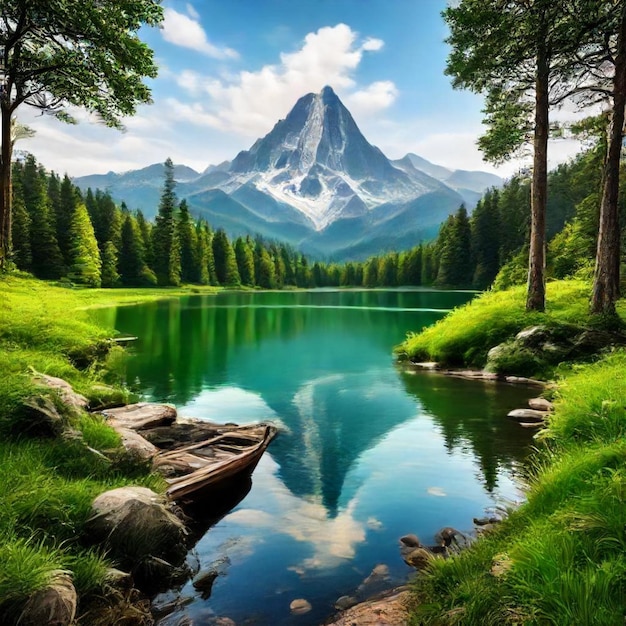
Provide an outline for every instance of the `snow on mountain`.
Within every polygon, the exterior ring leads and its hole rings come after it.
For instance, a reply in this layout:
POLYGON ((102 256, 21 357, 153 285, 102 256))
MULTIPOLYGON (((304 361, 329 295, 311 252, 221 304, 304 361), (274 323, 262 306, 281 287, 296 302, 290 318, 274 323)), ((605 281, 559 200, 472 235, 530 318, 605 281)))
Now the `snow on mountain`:
MULTIPOLYGON (((311 254, 340 258, 362 256, 395 247, 401 249, 433 236, 441 222, 464 201, 471 209, 480 195, 470 187, 489 179, 476 180, 475 173, 449 170, 411 154, 393 163, 363 136, 350 113, 329 86, 317 93, 309 93, 300 98, 284 119, 279 120, 271 131, 233 159, 198 173, 183 166, 178 170, 176 191, 179 198, 186 198, 192 211, 208 219, 214 228, 224 227, 231 235, 258 233, 288 242, 311 254)), ((89 186, 108 189, 117 201, 125 200, 129 207, 142 209, 148 218, 155 215, 162 181, 162 166, 155 165, 136 172, 77 178, 75 183, 84 190, 89 186)))

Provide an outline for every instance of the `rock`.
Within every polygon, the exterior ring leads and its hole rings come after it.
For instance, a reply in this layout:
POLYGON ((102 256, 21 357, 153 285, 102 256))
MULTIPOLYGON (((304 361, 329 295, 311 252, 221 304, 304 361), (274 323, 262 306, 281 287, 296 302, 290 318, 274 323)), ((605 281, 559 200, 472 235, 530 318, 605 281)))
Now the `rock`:
POLYGON ((371 597, 389 588, 390 579, 391 581, 389 567, 385 564, 378 564, 357 588, 356 593, 357 598, 364 598, 371 597))
POLYGON ((135 430, 148 429, 159 426, 172 424, 176 420, 177 414, 176 410, 172 405, 149 403, 139 403, 111 409, 106 409, 101 412, 114 428, 121 427, 135 430))
POLYGON ((414 534, 409 534, 400 538, 400 542, 406 546, 416 548, 421 546, 419 538, 414 534))
POLYGON ((343 611, 357 604, 358 600, 354 596, 350 596, 344 595, 337 599, 338 600, 334 603, 334 607, 338 610, 343 611))
POLYGON ((132 455, 142 460, 150 460, 159 452, 158 448, 147 440, 134 430, 127 428, 120 427, 115 429, 120 436, 122 445, 125 450, 132 455))
POLYGON ((550 411, 554 410, 554 406, 552 402, 544 398, 539 397, 537 398, 532 398, 528 400, 528 404, 530 408, 539 411, 550 411))
POLYGON ((213 569, 200 574, 193 580, 193 587, 197 590, 201 592, 201 598, 206 601, 211 595, 212 591, 212 587, 219 574, 213 569))
POLYGON ((312 608, 311 604, 305 599, 294 599, 290 604, 290 609, 293 614, 304 614, 310 611, 312 608))
POLYGON ((66 422, 57 409, 52 399, 44 396, 34 396, 24 400, 21 407, 20 414, 20 430, 29 434, 37 436, 50 437, 57 437, 61 435, 64 429, 66 422))
POLYGON ((417 368, 427 370, 438 370, 440 365, 436 362, 432 361, 430 362, 414 362, 413 365, 417 368))
POLYGON ((520 422, 529 423, 537 423, 541 424, 545 422, 545 420, 549 413, 544 411, 539 411, 532 409, 524 409, 514 409, 507 414, 508 417, 520 422))
POLYGON ((436 557, 429 549, 422 547, 418 548, 414 548, 409 554, 404 557, 404 560, 408 565, 417 569, 422 569, 431 561, 436 557))
POLYGON ((66 381, 60 378, 40 373, 35 373, 33 380, 37 385, 46 387, 56 392, 64 404, 76 411, 86 410, 89 404, 87 398, 73 390, 72 386, 66 381))
POLYGON ((378 597, 353 606, 325 623, 329 626, 400 626, 409 623, 407 607, 410 597, 410 592, 404 587, 397 589, 391 590, 378 597))
POLYGON ((31 595, 26 604, 18 621, 21 626, 68 626, 73 623, 75 617, 77 605, 77 595, 69 572, 59 571, 54 573, 50 583, 45 587, 31 595))
POLYGON ((519 425, 524 428, 535 429, 541 428, 545 425, 544 424, 543 422, 532 422, 534 423, 528 422, 519 422, 519 425))
POLYGON ((444 527, 438 531, 435 535, 435 540, 439 545, 444 546, 449 546, 453 542, 455 535, 460 532, 451 527, 444 527))
POLYGON ((500 518, 493 516, 490 517, 474 518, 473 517, 473 522, 475 525, 482 526, 490 524, 496 524, 500 522, 501 520, 500 518))
POLYGON ((110 551, 112 556, 120 561, 123 567, 127 567, 137 573, 137 564, 150 562, 162 573, 162 562, 178 566, 184 561, 187 551, 186 541, 187 532, 183 523, 173 512, 165 498, 144 487, 128 486, 107 491, 96 498, 92 505, 91 517, 87 520, 86 530, 96 542, 104 542, 110 551))

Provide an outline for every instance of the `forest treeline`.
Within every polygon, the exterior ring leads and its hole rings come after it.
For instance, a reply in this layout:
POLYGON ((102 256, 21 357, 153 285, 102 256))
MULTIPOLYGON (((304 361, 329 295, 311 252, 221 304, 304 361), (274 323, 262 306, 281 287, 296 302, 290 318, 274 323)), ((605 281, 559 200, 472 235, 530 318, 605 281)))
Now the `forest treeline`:
MULTIPOLYGON (((71 283, 92 286, 174 286, 185 284, 258 287, 262 288, 356 286, 370 287, 429 286, 486 289, 497 279, 502 286, 525 280, 529 227, 530 179, 522 173, 513 177, 500 189, 489 189, 470 215, 463 205, 445 221, 435 241, 417 243, 411 250, 387 252, 360 262, 332 263, 311 260, 288 245, 247 236, 231 240, 221 228, 214 231, 206 220, 192 217, 185 200, 177 201, 172 162, 167 160, 161 198, 154 223, 146 219, 141 211, 130 211, 123 202, 119 207, 105 190, 81 192, 69 178, 46 172, 31 154, 13 165, 13 262, 17 268, 44 279, 65 279, 71 283)), ((603 159, 603 148, 598 145, 550 172, 547 234, 549 238, 549 275, 560 278, 582 272, 592 273, 598 226, 598 211, 603 159)))

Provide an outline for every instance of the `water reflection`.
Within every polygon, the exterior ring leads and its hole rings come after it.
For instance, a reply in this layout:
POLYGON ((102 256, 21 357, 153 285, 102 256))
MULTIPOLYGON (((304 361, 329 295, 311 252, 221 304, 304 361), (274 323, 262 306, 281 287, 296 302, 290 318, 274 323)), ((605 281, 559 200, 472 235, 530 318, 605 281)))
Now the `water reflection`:
POLYGON ((139 336, 134 357, 128 362, 127 380, 153 399, 175 402, 181 414, 240 423, 269 419, 280 423, 281 431, 254 473, 252 489, 242 502, 203 537, 196 548, 203 568, 222 564, 208 601, 196 595, 190 584, 181 591, 196 598, 185 610, 199 624, 209 624, 215 615, 226 615, 238 622, 254 617, 257 624, 315 624, 323 621, 338 596, 353 592, 377 563, 388 563, 391 580, 402 581, 409 571, 397 554, 397 537, 415 531, 428 542, 439 527, 449 525, 466 528, 472 517, 497 500, 516 496, 514 473, 526 456, 531 435, 505 419, 506 412, 524 402, 529 391, 426 374, 411 374, 395 368, 390 349, 410 331, 435 322, 442 312, 466 301, 471 294, 411 291, 329 292, 233 293, 186 298, 98 313, 121 332, 139 336), (295 597, 306 597, 315 607, 307 616, 290 616, 289 604, 295 597))

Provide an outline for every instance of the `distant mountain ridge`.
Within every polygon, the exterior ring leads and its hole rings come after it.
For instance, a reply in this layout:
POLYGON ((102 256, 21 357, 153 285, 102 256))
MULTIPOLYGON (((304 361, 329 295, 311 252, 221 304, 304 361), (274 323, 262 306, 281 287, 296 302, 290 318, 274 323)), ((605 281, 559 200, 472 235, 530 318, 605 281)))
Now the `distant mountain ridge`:
MULTIPOLYGON (((201 173, 181 164, 175 167, 176 193, 189 203, 192 212, 207 219, 215 229, 221 227, 232 235, 258 234, 288 242, 311 255, 340 259, 359 258, 387 249, 405 249, 435 235, 440 224, 464 202, 471 209, 487 187, 502 185, 502 180, 493 174, 446 169, 411 153, 396 161, 391 161, 362 135, 350 113, 329 86, 316 94, 310 93, 300 98, 285 118, 278 121, 270 132, 232 160, 208 167, 201 173)), ((148 217, 153 217, 157 210, 163 179, 163 166, 156 164, 136 171, 79 177, 74 181, 82 190, 89 187, 107 189, 117 202, 124 200, 130 208, 141 208, 148 217)))

